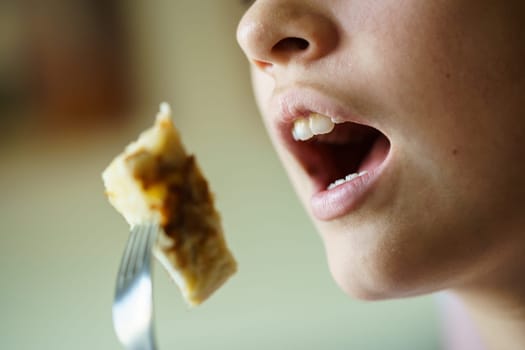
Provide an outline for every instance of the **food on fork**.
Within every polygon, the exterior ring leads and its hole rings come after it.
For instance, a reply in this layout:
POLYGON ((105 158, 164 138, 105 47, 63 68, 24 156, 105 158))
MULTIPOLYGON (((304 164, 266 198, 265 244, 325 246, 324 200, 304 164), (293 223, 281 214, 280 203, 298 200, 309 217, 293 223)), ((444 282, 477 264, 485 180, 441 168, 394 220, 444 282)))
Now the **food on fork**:
POLYGON ((161 227, 158 240, 154 250, 155 256, 179 287, 186 301, 191 305, 197 305, 204 301, 226 281, 236 270, 236 263, 226 244, 222 229, 220 216, 214 206, 214 201, 207 182, 196 163, 195 157, 186 153, 171 117, 171 109, 167 103, 162 103, 154 126, 141 134, 138 140, 127 146, 124 152, 115 158, 102 174, 103 179, 109 201, 131 226, 147 222, 158 222, 161 227))

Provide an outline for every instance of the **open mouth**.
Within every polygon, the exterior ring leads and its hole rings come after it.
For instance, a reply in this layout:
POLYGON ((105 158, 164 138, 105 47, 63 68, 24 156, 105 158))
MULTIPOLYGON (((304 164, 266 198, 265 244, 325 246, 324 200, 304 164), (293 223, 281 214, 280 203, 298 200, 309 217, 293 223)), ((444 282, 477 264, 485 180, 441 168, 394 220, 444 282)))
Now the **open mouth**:
POLYGON ((390 142, 387 136, 377 129, 366 125, 350 122, 335 123, 328 117, 314 113, 306 117, 297 119, 287 127, 288 146, 292 152, 314 183, 316 192, 325 191, 334 191, 350 183, 362 183, 365 179, 370 178, 387 158, 390 148, 390 142))

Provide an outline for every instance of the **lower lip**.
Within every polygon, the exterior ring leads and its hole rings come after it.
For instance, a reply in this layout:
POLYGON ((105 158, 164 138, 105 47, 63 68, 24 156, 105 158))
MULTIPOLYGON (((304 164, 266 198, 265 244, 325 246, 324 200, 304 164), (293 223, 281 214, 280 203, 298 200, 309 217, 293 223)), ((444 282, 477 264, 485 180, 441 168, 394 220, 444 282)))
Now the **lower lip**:
POLYGON ((349 214, 357 209, 371 192, 383 172, 390 157, 390 150, 385 158, 377 167, 367 170, 367 173, 352 180, 339 185, 332 189, 324 189, 316 193, 312 196, 310 205, 314 216, 320 220, 327 221, 336 219, 349 214))

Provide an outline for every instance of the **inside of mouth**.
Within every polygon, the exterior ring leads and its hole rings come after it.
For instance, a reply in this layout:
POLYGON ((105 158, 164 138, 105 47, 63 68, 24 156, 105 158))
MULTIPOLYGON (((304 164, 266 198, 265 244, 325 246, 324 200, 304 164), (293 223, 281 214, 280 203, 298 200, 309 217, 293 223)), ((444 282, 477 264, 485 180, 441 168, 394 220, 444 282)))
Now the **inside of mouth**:
POLYGON ((324 135, 317 135, 312 139, 304 143, 303 162, 308 173, 317 180, 321 186, 325 188, 339 179, 343 179, 349 175, 360 173, 364 171, 371 172, 375 169, 385 160, 390 148, 390 143, 387 137, 377 129, 367 126, 354 123, 342 123, 336 125, 334 129, 331 133, 324 135))

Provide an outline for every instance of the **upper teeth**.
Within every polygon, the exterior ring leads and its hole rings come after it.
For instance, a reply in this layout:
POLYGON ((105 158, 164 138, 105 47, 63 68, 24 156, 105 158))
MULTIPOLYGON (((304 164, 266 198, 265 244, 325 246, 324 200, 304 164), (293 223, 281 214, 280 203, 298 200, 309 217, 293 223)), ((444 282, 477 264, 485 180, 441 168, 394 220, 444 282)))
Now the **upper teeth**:
POLYGON ((329 117, 316 113, 311 113, 308 117, 299 119, 295 121, 293 127, 292 134, 295 140, 305 141, 311 138, 315 135, 325 134, 329 133, 333 130, 335 125, 333 121, 329 117))

